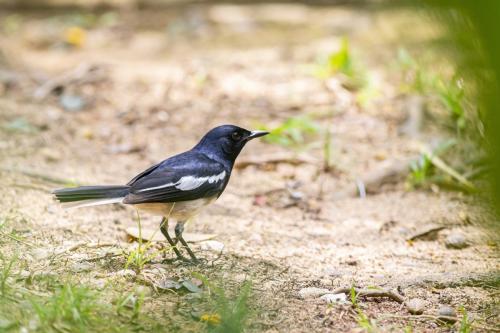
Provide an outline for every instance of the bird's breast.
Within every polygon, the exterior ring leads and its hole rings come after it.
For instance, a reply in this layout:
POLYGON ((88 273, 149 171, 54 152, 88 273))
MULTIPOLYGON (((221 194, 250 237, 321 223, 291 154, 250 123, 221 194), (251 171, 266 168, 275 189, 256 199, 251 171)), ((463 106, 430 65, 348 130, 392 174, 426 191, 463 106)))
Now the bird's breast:
POLYGON ((138 209, 156 215, 162 216, 174 219, 180 221, 184 221, 189 219, 198 214, 203 208, 217 199, 217 195, 209 198, 205 198, 187 201, 183 201, 172 203, 142 203, 133 205, 138 209))

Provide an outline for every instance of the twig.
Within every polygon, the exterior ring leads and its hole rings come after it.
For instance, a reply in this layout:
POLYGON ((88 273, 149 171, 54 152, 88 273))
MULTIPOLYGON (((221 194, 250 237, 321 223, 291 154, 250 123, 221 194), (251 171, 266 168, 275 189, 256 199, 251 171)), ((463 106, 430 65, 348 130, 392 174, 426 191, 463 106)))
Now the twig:
POLYGON ((417 320, 432 320, 438 322, 442 324, 458 322, 459 318, 451 316, 436 316, 423 314, 419 315, 398 315, 388 314, 384 314, 381 316, 389 318, 393 318, 417 320))
POLYGON ((105 255, 97 257, 92 258, 82 259, 81 262, 94 262, 98 261, 102 259, 114 258, 115 257, 123 256, 123 253, 116 254, 110 253, 106 253, 105 255))
POLYGON ((82 241, 74 244, 64 249, 58 251, 53 255, 56 256, 57 256, 65 253, 74 251, 79 248, 87 244, 87 243, 82 241))
POLYGON ((113 243, 109 242, 107 243, 92 243, 86 244, 86 247, 89 248, 97 248, 108 247, 112 247, 116 245, 116 243, 113 243))
POLYGON ((43 100, 45 98, 57 88, 66 86, 70 84, 77 84, 92 83, 102 81, 105 77, 104 73, 101 66, 94 65, 88 64, 82 64, 74 69, 72 69, 58 76, 48 80, 35 90, 34 97, 39 100, 43 100))
POLYGON ((24 241, 10 234, 2 233, 0 233, 0 235, 2 235, 7 237, 13 240, 23 244, 30 247, 33 247, 34 245, 24 241))
MULTIPOLYGON (((437 316, 424 314, 420 315, 404 315, 382 314, 383 317, 391 318, 395 318, 411 320, 432 320, 444 324, 454 322, 458 322, 462 319, 457 317, 451 316, 437 316)), ((481 325, 474 322, 470 322, 471 326, 491 332, 500 332, 500 329, 494 327, 481 325)))
POLYGON ((58 251, 53 255, 56 256, 69 252, 73 252, 81 247, 92 248, 97 248, 110 246, 114 246, 116 244, 110 243, 88 243, 84 241, 83 241, 76 243, 64 249, 58 251))
MULTIPOLYGON (((362 289, 354 288, 355 293, 359 296, 370 297, 387 297, 399 303, 403 303, 405 298, 396 292, 382 289, 362 289)), ((336 294, 343 293, 349 295, 351 291, 351 288, 339 288, 330 293, 336 294)))
POLYGON ((413 241, 424 238, 430 237, 434 235, 438 232, 446 228, 445 226, 433 226, 433 227, 426 229, 413 235, 406 240, 409 241, 413 241))

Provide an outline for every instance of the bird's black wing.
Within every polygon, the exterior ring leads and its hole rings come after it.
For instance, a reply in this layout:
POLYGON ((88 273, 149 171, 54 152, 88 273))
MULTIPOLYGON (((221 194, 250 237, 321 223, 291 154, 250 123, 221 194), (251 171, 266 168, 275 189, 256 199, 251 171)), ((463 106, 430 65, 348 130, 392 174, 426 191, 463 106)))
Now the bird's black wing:
POLYGON ((225 169, 223 165, 199 153, 188 152, 180 155, 175 156, 147 170, 127 184, 130 185, 129 194, 125 198, 123 203, 132 204, 162 202, 171 202, 186 201, 217 196, 222 192, 229 179, 229 171, 225 169))
POLYGON ((131 185, 139 179, 150 174, 162 164, 164 162, 160 162, 152 166, 139 174, 132 179, 127 183, 127 185, 131 185))

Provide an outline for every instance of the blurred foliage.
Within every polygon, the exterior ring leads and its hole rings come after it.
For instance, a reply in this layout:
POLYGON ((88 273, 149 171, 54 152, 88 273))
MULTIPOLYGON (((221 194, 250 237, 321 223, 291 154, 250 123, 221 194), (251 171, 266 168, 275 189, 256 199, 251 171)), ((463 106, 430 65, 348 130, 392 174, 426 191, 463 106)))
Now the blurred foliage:
POLYGON ((358 57, 354 56, 347 37, 343 37, 340 44, 340 48, 324 57, 320 57, 312 67, 312 74, 317 78, 321 80, 325 80, 337 75, 345 88, 356 93, 357 102, 362 106, 367 106, 372 100, 380 95, 379 91, 372 75, 362 64, 358 57))
POLYGON ((315 134, 320 130, 320 126, 310 118, 307 116, 299 116, 295 117, 289 118, 276 127, 272 127, 265 125, 258 125, 258 129, 270 132, 270 134, 264 137, 264 140, 270 143, 281 145, 285 147, 300 148, 305 144, 306 136, 308 135, 315 134))
MULTIPOLYGON (((443 51, 450 53, 450 58, 455 60, 458 71, 468 85, 475 86, 474 97, 478 104, 478 118, 484 118, 484 129, 487 139, 479 141, 482 146, 489 154, 489 162, 492 169, 490 173, 490 179, 492 198, 491 203, 500 213, 500 114, 498 108, 500 104, 500 91, 499 87, 500 71, 500 36, 498 32, 500 21, 500 1, 494 0, 467 1, 437 0, 403 2, 421 6, 438 22, 448 29, 448 40, 442 41, 440 45, 443 51)), ((446 93, 441 92, 442 99, 458 119, 457 125, 466 129, 468 125, 463 123, 459 118, 463 113, 456 103, 463 98, 460 92, 453 88, 446 93)), ((497 221, 487 221, 486 226, 490 228, 492 236, 498 240, 500 226, 497 221)), ((467 154, 463 154, 461 158, 467 158, 467 154)))
POLYGON ((476 192, 476 187, 468 178, 474 177, 482 186, 485 182, 477 176, 482 174, 485 167, 485 143, 483 118, 477 105, 475 94, 476 89, 474 82, 466 81, 456 65, 445 59, 436 59, 436 54, 432 52, 432 58, 424 60, 420 55, 419 60, 415 60, 406 49, 401 48, 398 52, 398 69, 402 72, 403 80, 400 89, 404 94, 421 96, 424 101, 424 112, 429 124, 432 122, 432 128, 436 131, 435 135, 441 142, 429 157, 425 153, 410 165, 411 173, 407 183, 410 188, 428 188, 433 184, 451 190, 457 190, 469 193, 476 192), (439 160, 441 168, 436 168, 434 164, 435 160, 439 160), (448 147, 444 152, 442 147, 448 147), (452 142, 453 149, 449 149, 452 142))
POLYGON ((344 37, 341 41, 339 49, 327 55, 325 58, 319 59, 313 67, 313 72, 314 76, 320 79, 327 79, 337 74, 343 74, 343 83, 349 90, 358 90, 367 85, 367 79, 366 70, 361 65, 359 61, 353 57, 348 38, 344 37))
POLYGON ((461 190, 465 192, 473 192, 473 186, 467 186, 458 182, 449 174, 440 169, 436 166, 434 157, 438 157, 442 158, 445 154, 450 152, 453 148, 457 146, 457 140, 451 139, 441 143, 429 153, 425 152, 421 153, 418 159, 415 160, 410 163, 410 173, 407 180, 407 184, 409 188, 429 188, 434 184, 443 186, 450 189, 461 190))
MULTIPOLYGON (((401 91, 405 93, 421 95, 428 99, 436 99, 447 112, 449 117, 446 121, 452 125, 448 126, 456 130, 458 135, 466 131, 470 132, 477 131, 478 127, 475 123, 481 122, 477 109, 473 109, 472 103, 467 103, 463 78, 457 74, 450 78, 446 77, 443 73, 430 69, 429 66, 415 60, 406 49, 400 48, 398 52, 398 62, 402 71, 405 80, 401 87, 401 91), (466 105, 470 106, 468 111, 466 105), (470 118, 466 119, 467 115, 470 118)), ((468 133, 477 139, 478 133, 468 133)))

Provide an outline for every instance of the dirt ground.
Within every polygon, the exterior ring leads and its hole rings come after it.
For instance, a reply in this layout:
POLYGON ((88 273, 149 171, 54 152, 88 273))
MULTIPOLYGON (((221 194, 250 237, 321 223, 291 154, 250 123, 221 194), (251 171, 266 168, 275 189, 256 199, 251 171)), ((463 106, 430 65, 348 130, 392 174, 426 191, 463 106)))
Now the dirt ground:
MULTIPOLYGON (((418 156, 418 142, 432 142, 436 133, 425 129, 418 140, 399 133, 405 116, 395 59, 400 42, 416 46, 437 37, 426 19, 408 11, 371 11, 364 8, 290 5, 205 6, 201 5, 164 10, 116 11, 109 24, 103 19, 85 30, 85 40, 72 48, 64 44, 64 28, 83 13, 26 12, 13 19, 13 12, 3 12, 3 23, 13 21, 15 32, 4 31, 0 38, 6 66, 0 77, 0 138, 1 216, 10 219, 22 242, 2 237, 2 250, 5 254, 20 248, 29 272, 50 271, 102 288, 124 267, 124 257, 107 255, 137 245, 128 242, 126 229, 137 226, 136 211, 118 205, 65 211, 51 197, 50 190, 61 186, 52 178, 72 180, 82 184, 123 184, 150 165, 193 146, 210 127, 230 122, 250 129, 263 124, 273 127, 294 116, 309 114, 317 124, 331 132, 333 169, 323 173, 323 134, 308 136, 307 146, 298 149, 270 144, 262 140, 247 145, 222 197, 187 226, 187 233, 216 235, 214 240, 225 245, 220 256, 205 242, 193 243, 193 249, 210 264, 197 268, 149 262, 145 268, 151 278, 161 273, 175 278, 193 270, 222 279, 229 287, 249 278, 253 281, 253 306, 258 310, 248 329, 257 332, 363 332, 355 313, 348 305, 328 304, 318 296, 301 298, 300 291, 310 287, 330 289, 355 287, 397 290, 407 299, 418 298, 424 300, 424 314, 435 315, 444 304, 457 310, 462 307, 483 327, 499 327, 498 292, 485 281, 499 270, 498 255, 475 224, 484 216, 472 197, 440 190, 408 190, 403 179, 361 199, 356 193, 356 181, 387 165, 418 156), (342 37, 348 36, 351 49, 375 78, 377 96, 363 106, 352 91, 345 88, 337 76, 323 82, 309 73, 316 58, 338 48, 342 37), (445 247, 445 238, 452 233, 464 233, 470 246, 459 250, 445 247), (408 241, 414 234, 436 226, 444 227, 433 239, 408 241), (51 80, 63 82, 65 101, 49 89, 51 80), (81 70, 83 82, 67 81, 61 76, 81 70), (301 163, 290 163, 296 154, 302 157, 301 163), (54 260, 47 257, 65 248, 54 260), (277 156, 284 156, 280 163, 271 162, 277 156)), ((377 331, 414 332, 457 331, 459 324, 448 326, 427 318, 411 317, 406 307, 387 298, 359 298, 360 305, 377 331)), ((144 301, 144 311, 158 314, 166 330, 183 316, 182 296, 166 293, 154 293, 144 301)), ((159 220, 144 214, 140 219, 147 230, 156 230, 159 220)), ((128 291, 139 284, 141 274, 122 281, 128 291)), ((176 331, 198 331, 199 326, 182 327, 176 331)), ((475 331, 489 331, 476 326, 475 331)))

